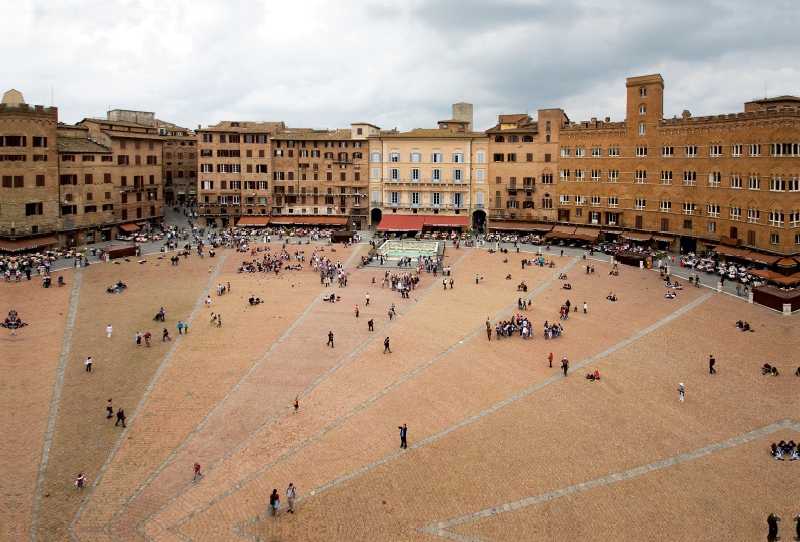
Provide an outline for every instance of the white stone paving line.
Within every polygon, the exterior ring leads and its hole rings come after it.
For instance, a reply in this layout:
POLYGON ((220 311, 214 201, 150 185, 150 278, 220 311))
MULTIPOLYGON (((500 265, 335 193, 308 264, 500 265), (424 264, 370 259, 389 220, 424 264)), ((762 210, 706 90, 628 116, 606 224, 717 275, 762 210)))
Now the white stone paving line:
MULTIPOLYGON (((395 317, 391 321, 387 322, 376 332, 368 338, 360 345, 336 364, 299 395, 299 399, 306 396, 341 367, 345 363, 351 359, 370 344, 375 338, 380 336, 394 323, 398 320, 418 302, 438 287, 438 282, 434 281, 429 287, 395 317)), ((213 470, 248 443, 289 409, 288 405, 276 413, 244 440, 238 444, 221 458, 208 468, 205 472, 213 470)), ((152 542, 151 538, 145 533, 140 530, 193 485, 188 484, 155 511, 145 520, 136 527, 136 532, 152 542)), ((450 267, 456 267, 471 251, 467 250, 450 267)), ((198 426, 181 446, 182 448, 188 441, 202 427, 198 426)), ((179 449, 158 469, 159 473, 179 450, 179 449)), ((207 421, 214 412, 213 410, 202 424, 207 421)), ((286 332, 285 336, 293 329, 294 325, 286 332)), ((301 317, 311 309, 310 305, 301 317)), ((121 510, 115 518, 125 511, 121 510)), ((151 478, 148 483, 155 477, 156 472, 151 478)), ((311 304, 318 302, 319 298, 311 304)), ((320 296, 325 293, 324 289, 320 296)), ((272 349, 264 357, 269 354, 272 349)))
MULTIPOLYGON (((128 427, 124 429, 95 479, 89 488, 75 516, 68 527, 69 532, 74 541, 79 541, 74 529, 86 505, 93 494, 102 477, 125 438, 127 433, 153 389, 168 363, 181 341, 183 335, 179 335, 174 342, 155 374, 128 422, 128 427)), ((218 263, 189 318, 190 323, 193 320, 203 303, 225 261, 231 249, 226 249, 221 255, 218 263)))
MULTIPOLYGON (((312 496, 317 495, 352 478, 428 444, 450 433, 468 425, 544 387, 566 377, 560 372, 547 379, 537 383, 462 421, 416 443, 403 450, 373 462, 322 486, 298 498, 297 503, 312 496)), ((675 319, 699 305, 717 293, 712 291, 705 294, 642 330, 595 355, 584 360, 569 368, 568 372, 573 372, 620 349, 652 332, 675 319)), ((241 528, 259 519, 261 514, 236 526, 241 528)), ((474 336, 481 332, 482 328, 470 335, 474 336)), ((566 271, 566 267, 558 272, 566 271)), ((547 282, 553 281, 554 277, 547 282)))
POLYGON ((82 280, 83 268, 79 266, 73 275, 73 282, 61 353, 57 369, 55 384, 51 404, 50 415, 46 432, 38 476, 30 526, 30 532, 33 542, 38 540, 37 530, 38 514, 40 506, 44 480, 58 412, 66 366, 71 345, 72 336, 82 280))
POLYGON ((477 539, 449 532, 445 529, 461 524, 470 522, 541 503, 635 477, 710 455, 763 437, 794 426, 795 422, 791 420, 782 420, 772 424, 734 437, 730 439, 668 458, 585 482, 512 502, 503 504, 477 512, 444 521, 431 524, 417 529, 421 532, 463 542, 482 542, 477 539))
MULTIPOLYGON (((351 417, 437 361, 443 358, 473 338, 484 332, 485 327, 480 327, 455 344, 404 376, 400 379, 375 395, 338 420, 285 454, 279 458, 261 468, 252 475, 203 507, 197 510, 176 524, 177 527, 197 514, 224 498, 276 464, 286 459, 344 422, 351 417)), ((399 456, 406 452, 398 452, 393 455, 366 466, 351 474, 336 480, 311 493, 298 497, 297 502, 304 500, 349 478, 399 456)), ((535 289, 530 292, 524 299, 531 299, 542 292, 556 280, 559 274, 566 271, 579 261, 578 257, 574 258, 535 289)), ((503 310, 491 321, 495 322, 516 309, 516 305, 503 310)), ((264 516, 259 515, 232 528, 238 530, 264 516)), ((433 437, 429 437, 426 441, 413 445, 408 449, 414 449, 433 437)))

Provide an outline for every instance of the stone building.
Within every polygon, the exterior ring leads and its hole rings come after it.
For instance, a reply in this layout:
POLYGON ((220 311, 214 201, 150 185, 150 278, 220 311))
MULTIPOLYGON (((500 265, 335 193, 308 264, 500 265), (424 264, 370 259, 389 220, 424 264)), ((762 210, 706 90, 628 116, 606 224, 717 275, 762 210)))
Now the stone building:
POLYGON ((486 220, 485 207, 488 202, 489 187, 487 174, 488 140, 486 134, 472 131, 471 105, 462 103, 453 105, 453 119, 440 121, 435 129, 418 128, 407 132, 385 131, 369 137, 369 165, 370 225, 375 227, 388 217, 402 217, 389 219, 380 229, 386 230, 387 224, 394 223, 393 230, 411 231, 420 228, 425 223, 436 229, 467 228, 484 224, 486 220))
POLYGON ((163 197, 165 204, 196 201, 197 195, 198 152, 196 135, 193 131, 173 125, 163 123, 158 126, 160 136, 164 138, 162 162, 162 167, 164 188, 163 197))
POLYGON ((489 202, 488 206, 490 219, 554 221, 557 217, 555 204, 556 156, 558 152, 559 127, 569 120, 561 109, 557 109, 539 110, 537 121, 526 114, 500 115, 497 124, 486 131, 489 141, 489 202))
MULTIPOLYGON (((367 123, 357 123, 346 129, 328 130, 286 129, 272 136, 272 215, 282 215, 285 223, 326 226, 348 226, 354 229, 366 228, 368 220, 369 204, 367 195, 368 179, 368 137, 379 133, 379 128, 367 123), (315 216, 313 220, 302 219, 315 216)), ((280 220, 273 218, 271 223, 276 224, 280 220)))
POLYGON ((560 126, 557 187, 559 220, 571 224, 599 225, 611 234, 620 233, 629 240, 648 243, 655 240, 675 250, 680 246, 685 252, 714 245, 741 246, 781 255, 796 254, 800 251, 800 98, 786 97, 748 102, 743 112, 695 117, 685 110, 680 117, 665 118, 663 108, 664 82, 660 75, 627 78, 627 105, 625 122, 591 120, 578 123, 565 122, 560 126))
POLYGON ((271 206, 270 193, 270 182, 271 178, 270 161, 272 146, 270 137, 286 128, 283 122, 222 121, 218 124, 203 128, 199 126, 197 131, 198 161, 198 207, 202 225, 223 227, 235 225, 239 217, 253 215, 269 215, 271 206))
POLYGON ((15 90, 4 93, 0 108, 0 251, 19 251, 45 248, 59 244, 55 234, 60 230, 57 139, 58 108, 26 104, 21 93, 15 90))

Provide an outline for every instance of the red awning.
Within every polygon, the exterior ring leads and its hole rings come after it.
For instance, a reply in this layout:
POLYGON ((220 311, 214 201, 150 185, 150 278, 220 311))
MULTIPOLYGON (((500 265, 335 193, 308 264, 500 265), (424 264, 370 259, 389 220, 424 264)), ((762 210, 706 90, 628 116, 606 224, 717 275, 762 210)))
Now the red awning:
POLYGON ((120 223, 119 228, 127 232, 133 233, 139 231, 140 227, 133 223, 129 223, 127 224, 121 224, 120 223))
POLYGON ((552 233, 572 234, 576 231, 576 226, 572 225, 557 225, 552 228, 552 233))
POLYGON ((462 228, 468 227, 469 223, 469 217, 465 216, 451 216, 429 215, 424 217, 424 226, 431 227, 462 228))
POLYGON ((512 221, 492 220, 489 225, 490 230, 526 231, 549 232, 553 226, 549 224, 540 224, 518 221, 512 221))
POLYGON ((262 216, 248 216, 242 217, 237 221, 236 225, 237 227, 250 226, 264 226, 268 225, 271 217, 264 215, 262 216))
POLYGON ((421 231, 425 221, 425 217, 416 215, 399 215, 392 214, 383 216, 379 225, 376 231, 421 231))
POLYGON ((646 242, 651 240, 652 234, 648 233, 640 232, 627 231, 622 234, 623 239, 631 240, 639 242, 646 242))
POLYGON ((22 252, 44 247, 48 247, 52 245, 58 245, 59 243, 58 239, 52 236, 48 236, 46 237, 42 237, 30 239, 6 239, 0 240, 0 251, 11 252, 22 252))
POLYGON ((758 252, 757 251, 753 251, 746 255, 745 259, 768 266, 771 266, 778 262, 781 258, 780 256, 776 256, 758 252))

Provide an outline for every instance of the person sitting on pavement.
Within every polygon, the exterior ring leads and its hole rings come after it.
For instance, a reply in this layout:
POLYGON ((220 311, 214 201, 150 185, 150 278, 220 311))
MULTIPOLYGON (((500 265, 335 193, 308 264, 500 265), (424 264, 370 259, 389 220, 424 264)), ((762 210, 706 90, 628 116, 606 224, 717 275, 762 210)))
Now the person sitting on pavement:
POLYGON ((561 287, 566 290, 571 290, 571 285, 569 283, 566 283, 561 287))
POLYGON ((778 446, 774 443, 772 443, 770 449, 771 454, 776 460, 780 460, 783 461, 784 459, 782 456, 781 451, 778 446))
POLYGON ((750 326, 749 323, 745 322, 744 323, 741 329, 742 329, 742 332, 745 332, 750 330, 750 326))
POLYGON ((594 373, 589 373, 586 375, 586 379, 588 379, 592 381, 599 380, 600 378, 599 371, 596 370, 594 373))
POLYGON ((779 374, 777 367, 773 366, 771 370, 771 375, 777 377, 779 374))
POLYGON ((762 367, 762 375, 766 375, 771 373, 771 369, 772 369, 771 365, 767 363, 765 363, 762 367))

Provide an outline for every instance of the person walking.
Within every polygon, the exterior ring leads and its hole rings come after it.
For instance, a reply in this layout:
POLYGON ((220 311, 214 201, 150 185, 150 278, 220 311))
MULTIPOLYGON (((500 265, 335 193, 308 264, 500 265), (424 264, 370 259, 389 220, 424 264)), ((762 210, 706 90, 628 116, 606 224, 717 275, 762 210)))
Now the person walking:
POLYGON ((453 288, 454 283, 454 279, 451 277, 449 282, 450 286, 451 291, 453 288))
POLYGON ((781 518, 774 513, 770 513, 767 519, 768 527, 768 541, 778 540, 778 522, 781 518))
POLYGON ((371 318, 368 322, 368 331, 374 331, 374 320, 372 319, 371 318))
POLYGON ((86 478, 80 472, 75 482, 75 486, 76 486, 78 490, 82 490, 83 486, 86 481, 86 478))
POLYGON ((586 302, 584 300, 583 307, 583 313, 586 314, 587 314, 588 308, 588 306, 586 302))
POLYGON ((565 377, 567 376, 569 364, 567 358, 563 358, 562 361, 562 369, 565 377))
POLYGON ((296 396, 295 400, 293 402, 293 414, 295 414, 298 412, 299 408, 299 396, 296 396))
POLYGON ((443 289, 446 290, 447 288, 447 279, 445 278, 442 279, 443 289))
POLYGON ((126 428, 125 422, 126 418, 125 414, 123 409, 119 409, 117 412, 117 420, 114 426, 118 426, 121 421, 122 423, 123 428, 126 428))
POLYGON ((393 317, 393 313, 390 309, 388 312, 389 321, 391 322, 393 317))
POLYGON ((87 357, 86 362, 85 360, 86 372, 91 372, 92 368, 92 362, 93 362, 91 357, 87 357))
POLYGON ((113 416, 113 409, 112 400, 110 397, 107 402, 107 408, 106 406, 107 415, 107 419, 111 419, 113 416))
POLYGON ((106 329, 106 332, 109 339, 111 338, 113 330, 113 328, 111 324, 109 324, 106 329))
MULTIPOLYGON (((700 287, 700 282, 699 273, 695 278, 695 287, 698 288, 700 287)), ((724 280, 724 275, 723 277, 723 282, 724 280)))
POLYGON ((358 304, 356 304, 355 309, 355 315, 358 319, 359 315, 359 308, 358 304))
POLYGON ((476 274, 475 276, 475 280, 476 284, 479 284, 479 274, 476 274))
POLYGON ((716 361, 713 355, 709 355, 709 373, 712 374, 716 374, 716 371, 714 367, 716 361))
POLYGON ((492 331, 490 324, 489 326, 488 324, 486 328, 487 336, 488 340, 491 341, 492 331))
POLYGON ((187 323, 184 324, 183 329, 183 333, 184 335, 188 334, 189 325, 188 322, 188 317, 187 319, 187 323))
POLYGON ((289 483, 286 494, 287 498, 288 509, 288 513, 294 514, 294 507, 296 496, 296 487, 291 483, 289 483))
POLYGON ((365 306, 369 306, 370 297, 368 292, 366 295, 366 301, 365 306))
POLYGON ((685 388, 683 383, 679 383, 679 388, 678 386, 677 390, 679 393, 679 402, 683 403, 684 401, 685 392, 685 388))
POLYGON ((179 321, 177 325, 178 331, 179 331, 179 335, 182 335, 183 333, 183 326, 184 328, 182 321, 179 321))
POLYGON ((271 511, 273 516, 277 516, 278 512, 279 504, 279 497, 277 489, 273 489, 273 491, 269 498, 270 506, 271 511))
POLYGON ((388 350, 389 353, 392 353, 390 349, 390 340, 388 336, 384 339, 384 349, 383 353, 385 354, 388 350))
POLYGON ((330 345, 333 349, 334 345, 334 339, 333 332, 331 331, 329 331, 328 336, 328 340, 326 344, 326 345, 330 345))
POLYGON ((171 340, 167 328, 164 328, 164 329, 162 333, 162 342, 166 342, 168 340, 172 341, 171 340))
POLYGON ((135 341, 137 345, 141 345, 142 339, 142 335, 140 332, 136 332, 135 337, 135 341))
POLYGON ((220 328, 221 326, 221 314, 218 314, 217 317, 217 327, 220 328))
POLYGON ((196 482, 198 478, 202 477, 201 468, 200 464, 196 462, 195 463, 193 469, 194 475, 193 479, 193 483, 195 483, 196 482))
POLYGON ((407 447, 407 427, 405 423, 398 427, 398 428, 400 432, 400 448, 406 449, 407 447))
POLYGON ((150 347, 151 345, 151 341, 152 335, 149 331, 144 334, 145 344, 146 342, 146 347, 150 347))
POLYGON ((549 367, 552 368, 553 355, 551 351, 548 357, 549 367))

